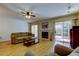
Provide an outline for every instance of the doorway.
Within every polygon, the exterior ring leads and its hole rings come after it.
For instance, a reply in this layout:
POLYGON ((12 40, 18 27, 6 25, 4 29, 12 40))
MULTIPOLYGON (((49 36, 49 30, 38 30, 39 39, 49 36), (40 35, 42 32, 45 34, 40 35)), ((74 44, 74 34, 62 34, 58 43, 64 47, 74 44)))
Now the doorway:
POLYGON ((35 39, 35 43, 38 43, 38 25, 32 25, 31 27, 31 31, 34 35, 35 39))
POLYGON ((55 25, 55 29, 56 31, 55 36, 56 44, 61 44, 65 46, 70 47, 70 34, 69 33, 71 32, 69 32, 72 27, 72 24, 71 23, 73 22, 69 21, 64 21, 62 22, 56 22, 55 25))

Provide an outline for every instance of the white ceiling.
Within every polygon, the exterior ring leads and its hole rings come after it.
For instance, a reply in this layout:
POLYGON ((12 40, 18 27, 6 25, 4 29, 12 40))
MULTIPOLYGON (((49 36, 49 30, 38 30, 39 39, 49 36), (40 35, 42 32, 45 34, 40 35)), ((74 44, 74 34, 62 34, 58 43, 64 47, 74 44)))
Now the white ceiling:
MULTIPOLYGON (((67 14, 68 7, 68 3, 5 3, 7 4, 3 4, 6 8, 10 9, 14 14, 15 12, 18 16, 22 16, 23 19, 25 17, 20 14, 20 10, 29 10, 34 11, 34 13, 37 17, 33 19, 37 19, 37 20, 41 19, 45 19, 54 17, 61 16, 67 14)), ((79 4, 77 3, 73 3, 75 4, 71 4, 72 10, 73 12, 73 10, 77 10, 78 12, 79 8, 79 4)))

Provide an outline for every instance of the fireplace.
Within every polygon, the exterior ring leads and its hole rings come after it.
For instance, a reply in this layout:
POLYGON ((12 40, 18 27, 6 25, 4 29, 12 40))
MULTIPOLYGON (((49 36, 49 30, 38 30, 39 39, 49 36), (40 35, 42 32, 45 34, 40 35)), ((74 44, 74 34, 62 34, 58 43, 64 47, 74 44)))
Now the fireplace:
POLYGON ((48 39, 48 32, 42 32, 42 38, 44 38, 48 39))

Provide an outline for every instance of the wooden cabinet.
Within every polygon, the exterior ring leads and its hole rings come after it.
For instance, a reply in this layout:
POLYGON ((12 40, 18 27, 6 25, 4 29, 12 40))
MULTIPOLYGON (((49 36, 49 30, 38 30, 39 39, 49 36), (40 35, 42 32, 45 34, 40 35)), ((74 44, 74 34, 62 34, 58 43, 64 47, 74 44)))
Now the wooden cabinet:
POLYGON ((75 48, 79 46, 79 26, 73 26, 71 30, 70 31, 70 43, 71 47, 75 49, 75 48))

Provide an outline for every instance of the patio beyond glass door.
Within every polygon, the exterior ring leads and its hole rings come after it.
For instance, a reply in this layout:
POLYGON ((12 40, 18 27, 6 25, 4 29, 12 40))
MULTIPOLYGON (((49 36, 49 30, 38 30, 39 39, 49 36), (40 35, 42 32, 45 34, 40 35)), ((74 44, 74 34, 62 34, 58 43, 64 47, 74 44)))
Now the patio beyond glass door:
POLYGON ((37 44, 38 40, 38 25, 32 25, 31 28, 31 30, 35 37, 35 41, 37 44))
POLYGON ((73 22, 69 21, 65 21, 63 22, 56 22, 55 25, 56 35, 55 33, 56 44, 60 44, 64 45, 68 47, 70 47, 70 37, 69 32, 71 27, 72 27, 71 23, 73 22))

